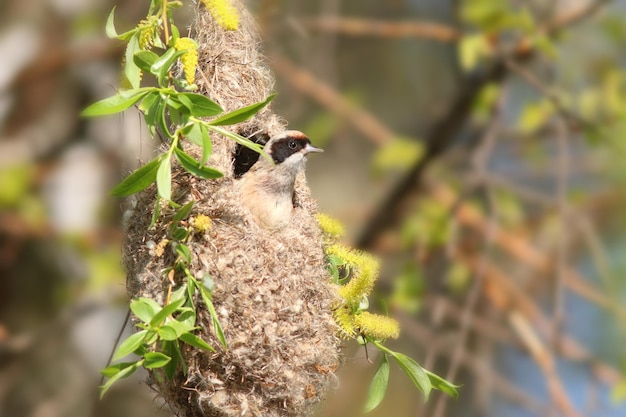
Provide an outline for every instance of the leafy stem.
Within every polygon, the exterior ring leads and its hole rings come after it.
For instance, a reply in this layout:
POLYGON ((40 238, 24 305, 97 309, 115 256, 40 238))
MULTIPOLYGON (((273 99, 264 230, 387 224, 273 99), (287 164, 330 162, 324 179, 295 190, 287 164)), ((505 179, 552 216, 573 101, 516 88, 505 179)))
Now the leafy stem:
POLYGON ((169 36, 168 15, 168 0, 162 0, 161 17, 161 18, 163 22, 164 36, 165 44, 169 44, 169 36))

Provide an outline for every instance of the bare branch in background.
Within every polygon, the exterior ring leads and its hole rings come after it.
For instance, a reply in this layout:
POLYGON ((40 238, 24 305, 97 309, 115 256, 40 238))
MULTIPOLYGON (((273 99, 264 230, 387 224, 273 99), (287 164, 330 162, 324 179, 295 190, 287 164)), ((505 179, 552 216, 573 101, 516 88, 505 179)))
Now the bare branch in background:
MULTIPOLYGON (((533 51, 529 50, 526 42, 523 38, 511 52, 504 52, 492 62, 487 69, 467 77, 459 89, 459 93, 450 105, 448 111, 439 121, 435 122, 430 130, 425 136, 426 151, 424 155, 396 186, 388 194, 367 224, 366 228, 357 242, 357 246, 367 250, 375 247, 378 236, 382 235, 388 228, 396 224, 398 219, 402 218, 402 208, 407 206, 407 202, 414 200, 417 194, 418 184, 423 173, 428 165, 447 151, 453 144, 456 136, 468 120, 471 106, 484 86, 488 84, 500 84, 508 75, 508 67, 513 63, 519 66, 530 60, 533 56, 533 51)), ((557 17, 543 26, 546 33, 550 34, 564 27, 575 23, 593 14, 606 0, 599 0, 567 11, 567 17, 557 17)))
POLYGON ((302 19, 301 24, 307 29, 322 32, 328 32, 351 37, 407 38, 429 39, 444 42, 452 42, 458 40, 461 34, 458 30, 446 25, 434 22, 406 21, 387 21, 367 19, 340 17, 325 17, 313 19, 302 19))

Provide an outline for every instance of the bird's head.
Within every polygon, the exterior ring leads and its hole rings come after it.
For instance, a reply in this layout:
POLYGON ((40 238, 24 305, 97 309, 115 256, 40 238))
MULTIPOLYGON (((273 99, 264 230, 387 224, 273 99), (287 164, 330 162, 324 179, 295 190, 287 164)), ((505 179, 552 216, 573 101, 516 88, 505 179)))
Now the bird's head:
POLYGON ((312 145, 310 140, 304 133, 294 130, 287 130, 276 135, 271 138, 264 147, 264 151, 270 156, 276 165, 280 165, 290 169, 297 170, 303 168, 308 154, 315 152, 323 152, 323 150, 312 145))

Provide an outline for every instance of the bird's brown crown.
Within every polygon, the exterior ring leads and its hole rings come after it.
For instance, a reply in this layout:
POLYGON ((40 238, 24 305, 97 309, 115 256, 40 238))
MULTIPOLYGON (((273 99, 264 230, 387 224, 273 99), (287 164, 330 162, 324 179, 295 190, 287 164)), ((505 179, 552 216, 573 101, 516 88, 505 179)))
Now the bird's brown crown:
POLYGON ((307 149, 307 145, 311 144, 309 138, 301 132, 292 130, 290 131, 286 131, 270 141, 266 147, 266 151, 270 154, 274 162, 278 164, 283 162, 292 155, 307 149))

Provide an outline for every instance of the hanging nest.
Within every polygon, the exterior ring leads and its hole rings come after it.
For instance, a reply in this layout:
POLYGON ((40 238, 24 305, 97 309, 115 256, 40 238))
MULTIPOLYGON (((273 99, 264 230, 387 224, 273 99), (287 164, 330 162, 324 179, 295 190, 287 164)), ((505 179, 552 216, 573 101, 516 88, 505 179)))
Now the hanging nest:
MULTIPOLYGON (((222 348, 214 333, 209 314, 199 296, 195 301, 198 317, 199 335, 218 351, 208 352, 182 344, 183 357, 188 369, 185 375, 181 369, 171 381, 157 371, 150 371, 149 383, 178 416, 294 416, 309 415, 325 393, 339 363, 337 329, 331 315, 337 296, 329 281, 322 246, 322 237, 313 215, 316 209, 303 176, 296 181, 296 205, 290 226, 280 232, 270 232, 257 226, 242 206, 233 171, 237 151, 235 143, 227 138, 212 136, 213 152, 208 164, 222 171, 225 177, 215 180, 195 178, 179 167, 173 166, 172 199, 180 204, 195 200, 189 222, 201 214, 211 218, 211 228, 204 232, 196 231, 186 243, 192 255, 191 272, 198 277, 209 275, 214 279, 213 301, 229 347, 222 348)), ((259 39, 252 19, 239 3, 234 3, 240 18, 239 30, 225 31, 201 3, 191 33, 199 45, 199 74, 196 80, 201 92, 229 111, 264 100, 272 92, 273 78, 258 50, 259 39)), ((155 226, 149 228, 157 190, 153 186, 137 196, 132 213, 127 220, 124 259, 128 274, 127 284, 130 297, 149 297, 163 305, 170 283, 162 271, 173 264, 175 255, 168 245, 170 223, 173 213, 164 208, 155 226)), ((270 136, 284 129, 284 122, 267 107, 250 120, 230 128, 243 136, 270 136)), ((188 145, 187 152, 197 155, 200 150, 188 145)))

